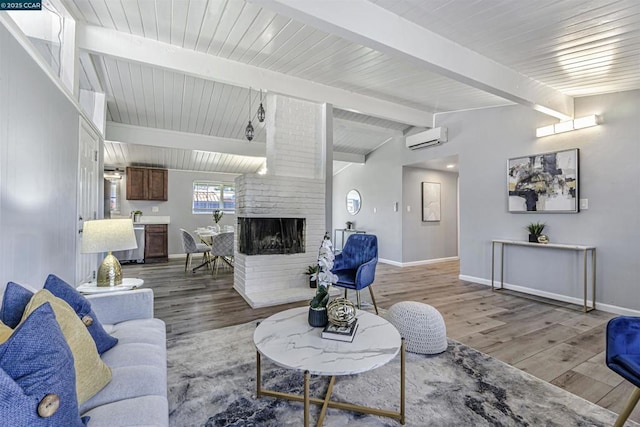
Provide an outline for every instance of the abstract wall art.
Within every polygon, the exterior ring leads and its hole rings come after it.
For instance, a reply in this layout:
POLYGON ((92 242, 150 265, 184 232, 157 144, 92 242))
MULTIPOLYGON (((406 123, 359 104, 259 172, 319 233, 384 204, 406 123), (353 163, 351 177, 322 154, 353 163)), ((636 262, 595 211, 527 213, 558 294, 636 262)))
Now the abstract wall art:
POLYGON ((441 192, 440 183, 422 182, 422 221, 425 222, 440 221, 441 209, 440 211, 441 199, 441 192))
POLYGON ((507 163, 508 203, 508 212, 521 213, 575 213, 579 212, 578 193, 578 149, 568 149, 570 150, 559 151, 509 159, 507 163))

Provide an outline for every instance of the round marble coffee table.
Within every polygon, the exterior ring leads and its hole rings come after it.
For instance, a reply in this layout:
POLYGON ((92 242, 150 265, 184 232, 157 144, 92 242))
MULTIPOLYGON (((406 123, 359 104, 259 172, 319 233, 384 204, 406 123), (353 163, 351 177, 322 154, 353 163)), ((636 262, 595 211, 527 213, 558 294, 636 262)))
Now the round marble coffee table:
POLYGON ((404 342, 396 328, 383 318, 361 310, 357 310, 358 328, 353 342, 344 342, 321 338, 322 328, 311 327, 307 322, 308 307, 301 307, 284 311, 273 315, 260 323, 254 333, 254 341, 257 351, 257 397, 268 396, 304 402, 304 426, 309 426, 309 403, 323 405, 317 425, 321 426, 328 407, 342 409, 394 418, 404 424, 405 416, 404 394, 405 370, 405 355, 404 342), (401 352, 400 375, 400 412, 377 409, 330 400, 331 395, 336 376, 362 373, 384 365, 396 357, 401 352), (261 387, 261 355, 284 368, 304 371, 304 396, 266 390, 261 387), (311 374, 332 376, 324 399, 309 397, 309 379, 311 374))

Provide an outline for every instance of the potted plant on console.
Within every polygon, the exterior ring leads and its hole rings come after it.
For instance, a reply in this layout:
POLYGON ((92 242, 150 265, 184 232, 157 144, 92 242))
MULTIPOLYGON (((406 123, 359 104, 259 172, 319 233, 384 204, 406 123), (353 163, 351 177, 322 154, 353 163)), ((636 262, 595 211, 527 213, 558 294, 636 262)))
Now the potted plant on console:
POLYGON ((309 282, 310 288, 317 288, 317 279, 318 275, 319 267, 316 263, 315 265, 309 265, 305 274, 309 276, 309 282))
POLYGON ((329 300, 329 289, 332 284, 337 282, 337 276, 330 271, 333 267, 334 256, 331 239, 326 232, 319 250, 317 279, 318 283, 316 294, 310 302, 308 321, 311 326, 318 327, 324 327, 328 320, 326 307, 329 300))
POLYGON ((542 230, 543 231, 545 227, 545 223, 536 222, 532 223, 531 223, 526 227, 529 232, 529 242, 535 243, 539 243, 539 238, 542 234, 542 230))

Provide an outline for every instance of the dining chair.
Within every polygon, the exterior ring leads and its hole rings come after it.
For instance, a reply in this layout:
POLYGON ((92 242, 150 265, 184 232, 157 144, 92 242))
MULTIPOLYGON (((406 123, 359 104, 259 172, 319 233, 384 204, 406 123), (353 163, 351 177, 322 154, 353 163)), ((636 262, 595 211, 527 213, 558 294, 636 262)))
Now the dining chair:
POLYGON ((621 316, 612 319, 608 322, 606 330, 606 363, 609 368, 621 376, 635 386, 625 406, 615 422, 614 427, 622 427, 640 399, 640 317, 621 316))
POLYGON ((234 251, 234 232, 222 232, 212 237, 211 254, 213 258, 213 273, 216 277, 219 266, 219 262, 224 262, 233 269, 234 251))
POLYGON ((361 308, 360 290, 365 288, 369 289, 376 314, 378 314, 378 310, 371 284, 372 284, 375 278, 375 271, 378 259, 378 250, 377 237, 372 234, 352 234, 348 238, 341 252, 335 256, 332 272, 338 276, 338 281, 334 285, 345 289, 345 297, 346 299, 348 290, 356 290, 358 308, 361 308))
POLYGON ((210 246, 204 243, 197 243, 194 237, 185 229, 180 229, 181 237, 181 241, 183 246, 183 250, 187 255, 185 263, 185 272, 191 267, 192 254, 203 253, 202 263, 191 271, 195 272, 198 269, 204 266, 209 267, 211 262, 210 254, 211 248, 210 246))

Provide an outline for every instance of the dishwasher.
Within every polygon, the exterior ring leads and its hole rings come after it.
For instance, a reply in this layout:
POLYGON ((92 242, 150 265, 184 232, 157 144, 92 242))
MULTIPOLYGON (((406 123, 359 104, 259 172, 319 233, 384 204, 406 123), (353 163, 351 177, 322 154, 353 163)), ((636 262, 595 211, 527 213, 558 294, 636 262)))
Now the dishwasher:
POLYGON ((134 231, 138 247, 135 249, 111 252, 117 258, 120 263, 144 263, 145 243, 145 225, 134 225, 134 231))

